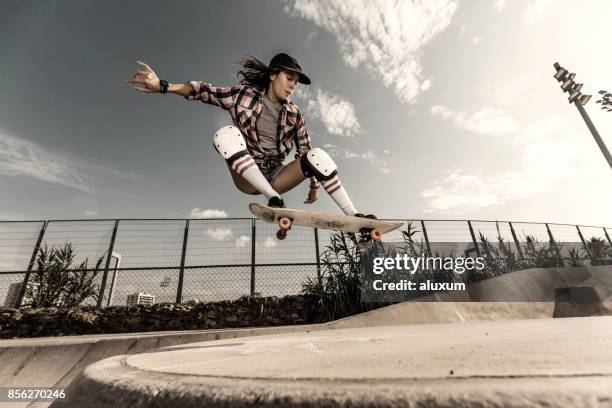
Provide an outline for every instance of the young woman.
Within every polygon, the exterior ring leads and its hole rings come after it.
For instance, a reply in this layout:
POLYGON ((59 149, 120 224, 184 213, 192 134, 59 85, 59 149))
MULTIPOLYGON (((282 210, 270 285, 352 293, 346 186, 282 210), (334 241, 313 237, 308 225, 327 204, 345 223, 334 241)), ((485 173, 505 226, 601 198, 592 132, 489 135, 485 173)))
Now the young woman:
POLYGON ((127 82, 134 84, 133 90, 146 93, 174 93, 192 101, 196 100, 221 107, 230 112, 234 125, 221 128, 214 134, 213 143, 218 153, 225 159, 236 187, 246 194, 262 194, 269 200, 267 205, 275 207, 286 207, 280 195, 290 190, 310 177, 310 190, 305 203, 313 203, 317 198, 317 190, 319 181, 336 204, 347 215, 363 216, 357 212, 338 177, 336 164, 324 150, 311 147, 310 137, 306 129, 302 112, 289 98, 299 83, 307 85, 312 82, 303 72, 296 59, 284 53, 279 53, 267 65, 253 57, 243 57, 242 68, 238 73, 240 83, 232 87, 214 87, 204 82, 192 81, 182 84, 173 84, 159 78, 145 62, 137 61, 142 66, 127 82), (287 165, 283 165, 284 160, 295 145, 297 153, 294 160, 287 165))

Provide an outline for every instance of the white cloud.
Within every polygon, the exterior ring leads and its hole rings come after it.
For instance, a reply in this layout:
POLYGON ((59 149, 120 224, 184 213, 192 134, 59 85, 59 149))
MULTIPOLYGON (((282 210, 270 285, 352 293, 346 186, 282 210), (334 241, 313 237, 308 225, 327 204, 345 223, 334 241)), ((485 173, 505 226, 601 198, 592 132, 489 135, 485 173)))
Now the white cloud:
POLYGON ((524 12, 522 16, 522 21, 528 25, 532 25, 536 23, 543 15, 546 8, 557 0, 532 0, 524 12))
POLYGON ((474 36, 473 38, 472 36, 472 43, 475 45, 479 45, 482 41, 482 37, 478 36, 474 36))
POLYGON ((277 244, 276 240, 270 237, 267 237, 265 241, 263 242, 263 246, 266 248, 272 248, 277 246, 277 244))
POLYGON ((316 31, 311 31, 307 36, 304 41, 305 47, 308 51, 312 46, 312 43, 313 39, 317 36, 318 32, 316 31))
MULTIPOLYGON (((388 166, 386 161, 384 159, 380 159, 373 151, 369 150, 363 153, 355 152, 345 148, 342 148, 333 144, 326 144, 322 147, 331 157, 335 157, 347 159, 351 159, 364 160, 370 163, 374 167, 378 169, 383 174, 389 174, 391 171, 388 166)), ((389 150, 384 150, 385 154, 389 154, 389 150)))
POLYGON ((216 240, 221 241, 225 240, 227 238, 231 237, 232 233, 232 229, 220 228, 216 228, 212 229, 207 229, 206 234, 210 237, 216 240))
POLYGON ((190 218, 198 219, 215 218, 227 218, 228 214, 223 210, 211 209, 202 210, 196 207, 190 211, 190 218))
POLYGON ((421 92, 422 72, 421 62, 425 47, 444 31, 449 26, 458 4, 450 0, 426 1, 387 1, 375 2, 364 0, 347 0, 329 1, 307 0, 287 0, 285 9, 290 15, 304 18, 329 31, 335 38, 345 63, 352 68, 362 67, 382 81, 385 86, 390 87, 401 100, 410 103, 415 103, 421 92))
POLYGON ((478 210, 499 205, 512 200, 523 200, 536 194, 558 188, 568 181, 573 175, 569 163, 573 156, 573 148, 565 141, 555 139, 566 124, 561 117, 548 117, 518 129, 512 136, 512 142, 522 148, 520 155, 520 162, 511 170, 495 175, 483 175, 479 173, 468 173, 461 169, 454 169, 433 182, 433 186, 423 191, 420 196, 428 200, 425 212, 454 213, 478 210))
POLYGON ((351 102, 340 96, 325 92, 317 89, 312 97, 304 93, 299 94, 300 97, 308 100, 307 108, 310 113, 324 124, 328 132, 333 135, 344 136, 353 136, 361 131, 361 127, 356 117, 354 106, 351 102))
POLYGON ((83 165, 46 150, 37 144, 10 134, 0 129, 0 174, 11 176, 24 176, 51 183, 58 184, 84 192, 88 193, 92 192, 91 186, 85 179, 82 171, 83 165))
POLYGON ((250 237, 249 237, 245 235, 241 235, 238 239, 235 240, 235 246, 241 248, 246 246, 250 241, 250 237))
POLYGON ((460 129, 480 134, 497 136, 517 133, 520 128, 519 122, 507 111, 503 109, 490 107, 483 108, 471 114, 464 111, 460 112, 454 111, 446 106, 436 105, 431 107, 430 112, 435 115, 443 119, 452 121, 455 126, 460 129))
POLYGON ((495 7, 498 12, 500 12, 505 8, 506 4, 506 0, 496 0, 495 3, 495 7))
POLYGON ((101 165, 90 159, 82 159, 70 152, 55 152, 45 148, 36 143, 27 140, 0 128, 0 175, 16 177, 26 177, 67 187, 88 194, 93 194, 100 191, 103 183, 115 183, 120 179, 136 182, 140 180, 140 176, 101 165))

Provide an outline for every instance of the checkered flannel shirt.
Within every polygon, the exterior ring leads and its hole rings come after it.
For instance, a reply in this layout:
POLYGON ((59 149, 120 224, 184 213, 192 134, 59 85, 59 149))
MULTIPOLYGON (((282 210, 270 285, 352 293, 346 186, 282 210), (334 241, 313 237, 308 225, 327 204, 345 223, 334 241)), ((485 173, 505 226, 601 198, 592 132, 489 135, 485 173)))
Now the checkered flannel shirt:
POLYGON ((264 92, 256 87, 238 84, 232 87, 214 87, 207 83, 198 81, 188 81, 193 90, 184 98, 191 100, 199 100, 205 103, 216 105, 229 111, 234 123, 241 131, 245 137, 248 150, 258 165, 269 163, 274 164, 280 164, 285 159, 292 149, 295 142, 297 152, 295 157, 297 158, 311 149, 311 141, 305 126, 303 115, 297 105, 289 101, 282 104, 277 127, 277 144, 279 155, 272 157, 266 155, 259 143, 257 131, 257 120, 262 110, 264 92))

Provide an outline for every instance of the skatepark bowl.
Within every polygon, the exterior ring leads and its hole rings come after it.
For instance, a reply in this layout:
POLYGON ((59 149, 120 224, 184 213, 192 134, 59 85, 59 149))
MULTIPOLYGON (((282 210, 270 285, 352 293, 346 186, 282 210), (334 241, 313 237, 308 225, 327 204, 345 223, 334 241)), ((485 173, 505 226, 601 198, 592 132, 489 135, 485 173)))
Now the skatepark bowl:
MULTIPOLYGON (((343 407, 611 407, 612 401, 612 265, 574 268, 526 269, 475 283, 460 297, 443 293, 390 306, 324 324, 242 329, 1 340, 1 387, 58 387, 65 390, 67 400, 52 402, 53 407, 343 407)), ((7 407, 27 407, 49 406, 50 401, 3 403, 7 407)))

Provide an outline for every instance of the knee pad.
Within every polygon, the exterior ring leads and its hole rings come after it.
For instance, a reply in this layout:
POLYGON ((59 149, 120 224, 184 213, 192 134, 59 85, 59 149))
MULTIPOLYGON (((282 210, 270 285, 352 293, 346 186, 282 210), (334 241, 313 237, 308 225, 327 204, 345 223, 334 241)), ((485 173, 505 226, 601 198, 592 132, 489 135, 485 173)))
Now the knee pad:
POLYGON ((337 173, 337 166, 330 156, 323 150, 319 148, 314 148, 309 151, 300 157, 300 163, 302 171, 306 177, 310 177, 314 176, 318 181, 324 181, 333 178, 337 173))
POLYGON ((213 141, 214 147, 221 156, 231 164, 234 160, 247 154, 248 154, 244 137, 238 128, 234 126, 225 126, 217 131, 214 136, 213 141))

